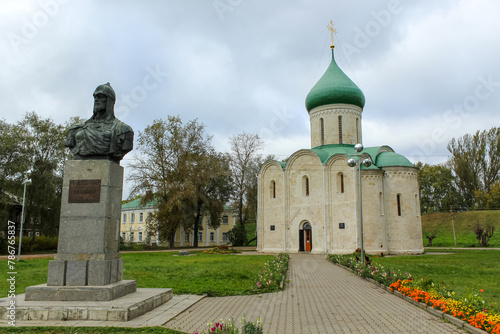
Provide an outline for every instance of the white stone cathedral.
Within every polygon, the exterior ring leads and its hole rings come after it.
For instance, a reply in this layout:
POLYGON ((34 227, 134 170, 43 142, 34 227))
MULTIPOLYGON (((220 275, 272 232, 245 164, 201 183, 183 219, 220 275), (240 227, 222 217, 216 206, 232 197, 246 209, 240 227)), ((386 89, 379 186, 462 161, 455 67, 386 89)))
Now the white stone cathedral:
POLYGON ((302 149, 292 154, 286 161, 267 161, 261 168, 258 178, 258 252, 288 252, 335 253, 342 254, 351 253, 361 246, 361 224, 363 229, 364 251, 370 254, 423 254, 423 248, 417 170, 409 160, 388 146, 367 147, 358 152, 354 145, 363 143, 361 122, 365 98, 363 93, 358 87, 336 64, 332 46, 332 59, 328 69, 307 95, 306 108, 309 113, 311 130, 311 149, 302 149), (368 160, 372 164, 366 168, 361 162, 352 167, 347 164, 350 158, 360 161, 368 160), (358 168, 361 164, 361 203, 358 168), (360 215, 360 202, 362 211, 360 215))

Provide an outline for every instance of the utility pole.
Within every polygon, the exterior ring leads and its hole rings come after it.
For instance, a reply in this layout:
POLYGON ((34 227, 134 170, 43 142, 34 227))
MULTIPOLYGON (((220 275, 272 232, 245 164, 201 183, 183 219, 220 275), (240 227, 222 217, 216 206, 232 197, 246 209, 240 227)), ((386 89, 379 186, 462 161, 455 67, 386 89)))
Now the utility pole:
POLYGON ((457 247, 457 243, 455 230, 454 217, 452 206, 451 204, 450 206, 450 210, 452 225, 453 233, 455 248, 457 247))

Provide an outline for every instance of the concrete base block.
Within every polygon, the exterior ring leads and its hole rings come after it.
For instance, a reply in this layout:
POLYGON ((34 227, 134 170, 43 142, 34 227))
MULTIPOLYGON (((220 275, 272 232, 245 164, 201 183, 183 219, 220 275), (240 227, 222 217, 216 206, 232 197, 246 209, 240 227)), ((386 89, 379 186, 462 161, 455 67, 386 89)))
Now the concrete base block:
POLYGON ((66 278, 66 286, 83 286, 87 285, 87 281, 88 261, 67 261, 66 278))
MULTIPOLYGON (((29 301, 25 299, 26 295, 24 294, 16 296, 16 320, 83 320, 106 321, 129 321, 144 314, 165 303, 172 298, 173 294, 172 289, 137 289, 137 291, 111 301, 29 301)), ((0 306, 0 320, 7 320, 8 313, 7 306, 0 306)), ((0 305, 8 305, 8 298, 1 298, 0 305)))
POLYGON ((137 289, 137 285, 136 281, 130 280, 126 280, 111 284, 102 286, 49 286, 46 284, 28 287, 26 288, 25 299, 27 301, 110 301, 135 292, 137 289))

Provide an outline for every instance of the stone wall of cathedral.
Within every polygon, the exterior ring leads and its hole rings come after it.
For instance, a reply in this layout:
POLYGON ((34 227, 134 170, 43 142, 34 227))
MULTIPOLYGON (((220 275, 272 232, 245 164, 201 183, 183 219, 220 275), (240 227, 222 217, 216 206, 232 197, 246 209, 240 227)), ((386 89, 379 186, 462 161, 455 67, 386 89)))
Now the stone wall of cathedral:
POLYGON ((343 104, 336 104, 317 107, 310 111, 311 143, 312 148, 322 145, 335 144, 343 143, 344 144, 353 144, 362 143, 361 118, 362 109, 358 106, 343 104), (342 142, 339 141, 342 137, 342 142))
POLYGON ((421 219, 419 197, 419 188, 416 168, 402 167, 385 167, 385 194, 388 235, 389 254, 417 254, 423 252, 423 246, 421 224, 421 219))
MULTIPOLYGON (((302 150, 293 154, 289 159, 284 174, 279 163, 266 163, 259 174, 258 239, 258 250, 264 252, 279 252, 285 250, 291 253, 298 252, 300 247, 300 231, 307 221, 312 226, 312 253, 353 253, 361 244, 361 231, 359 211, 359 186, 357 169, 348 167, 346 156, 338 155, 331 158, 325 167, 314 153, 308 150, 302 150), (283 177, 285 177, 285 184, 283 189, 283 177)), ((362 170, 363 229, 365 252, 372 254, 415 254, 423 252, 418 192, 417 171, 410 167, 387 167, 382 170, 362 170)))

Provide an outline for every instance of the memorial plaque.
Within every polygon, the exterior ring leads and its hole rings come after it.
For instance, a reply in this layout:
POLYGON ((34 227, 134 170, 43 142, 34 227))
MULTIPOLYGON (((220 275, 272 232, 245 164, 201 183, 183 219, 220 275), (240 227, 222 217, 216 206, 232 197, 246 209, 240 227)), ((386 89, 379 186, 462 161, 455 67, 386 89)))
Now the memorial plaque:
POLYGON ((92 180, 70 180, 69 186, 68 203, 99 203, 100 201, 101 179, 94 179, 92 180))

